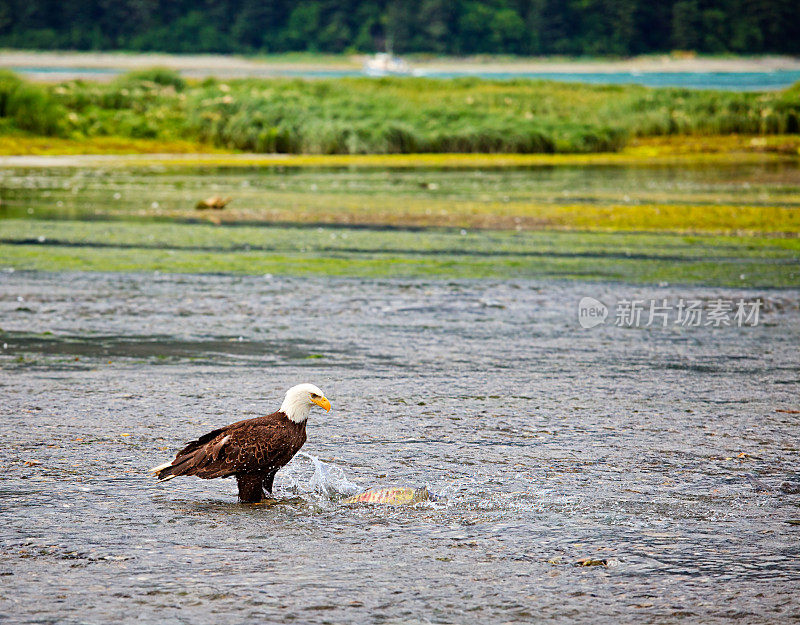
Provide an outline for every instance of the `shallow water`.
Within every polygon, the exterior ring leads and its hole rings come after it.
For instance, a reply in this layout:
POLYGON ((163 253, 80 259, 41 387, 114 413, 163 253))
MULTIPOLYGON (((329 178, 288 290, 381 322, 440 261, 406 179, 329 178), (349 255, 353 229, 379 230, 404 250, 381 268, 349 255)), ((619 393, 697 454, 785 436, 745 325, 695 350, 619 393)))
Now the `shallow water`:
POLYGON ((18 272, 0 274, 0 346, 2 499, 0 612, 13 622, 63 623, 134 622, 194 623, 245 622, 449 623, 533 621, 774 622, 798 617, 799 537, 800 496, 779 491, 782 481, 797 482, 800 375, 800 293, 527 281, 422 281, 18 272), (298 458, 276 477, 276 506, 237 505, 233 480, 178 479, 157 485, 145 470, 168 459, 184 441, 233 420, 272 412, 289 385, 312 380, 332 399, 332 413, 312 413, 305 452, 325 462, 324 491, 310 458, 298 458), (586 295, 611 303, 624 298, 764 298, 765 309, 756 327, 579 328, 576 303, 586 295), (444 500, 403 509, 341 505, 348 482, 361 489, 377 485, 427 486, 444 500), (581 558, 605 559, 609 566, 575 567, 581 558))
POLYGON ((471 76, 494 80, 532 79, 574 83, 603 84, 633 84, 656 88, 669 87, 739 91, 767 91, 785 88, 791 85, 800 78, 800 72, 788 70, 762 72, 579 72, 428 72, 423 75, 434 78, 455 78, 471 76))
POLYGON ((479 204, 518 202, 552 204, 685 204, 777 205, 800 208, 800 168, 793 162, 709 165, 705 166, 540 166, 490 169, 374 168, 197 167, 167 166, 111 168, 99 167, 0 167, 0 218, 57 219, 82 219, 129 218, 140 220, 194 220, 206 218, 210 213, 194 210, 197 201, 214 194, 233 199, 224 214, 235 212, 244 220, 274 221, 276 214, 286 220, 283 210, 298 212, 317 211, 321 216, 348 212, 367 206, 379 210, 386 202, 386 197, 441 204, 456 209, 467 201, 479 204))

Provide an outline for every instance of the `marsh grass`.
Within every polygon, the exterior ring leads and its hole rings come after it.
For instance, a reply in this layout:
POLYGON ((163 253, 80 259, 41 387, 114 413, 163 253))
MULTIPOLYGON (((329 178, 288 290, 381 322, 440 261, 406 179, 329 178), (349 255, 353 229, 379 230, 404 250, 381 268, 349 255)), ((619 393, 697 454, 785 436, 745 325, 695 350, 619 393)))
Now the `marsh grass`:
POLYGON ((10 71, 0 69, 0 121, 4 122, 0 127, 3 131, 16 130, 27 131, 33 134, 55 136, 62 135, 66 127, 66 111, 51 94, 45 88, 22 80, 10 71))
POLYGON ((0 91, 33 103, 28 116, 11 106, 2 131, 24 130, 38 135, 65 134, 79 139, 109 136, 166 141, 184 140, 234 150, 263 153, 314 154, 474 153, 587 153, 619 151, 634 137, 744 133, 757 134, 797 133, 800 129, 800 87, 773 93, 742 93, 647 88, 636 86, 595 86, 531 80, 494 81, 469 78, 446 80, 418 78, 344 78, 332 80, 262 79, 185 81, 173 71, 158 68, 127 74, 107 84, 74 81, 46 88, 29 84, 5 71, 0 79, 0 91))
MULTIPOLYGON (((123 156, 133 154, 154 155, 150 161, 153 166, 164 167, 187 164, 190 160, 197 165, 244 166, 347 168, 365 168, 378 167, 391 169, 418 168, 482 168, 491 169, 532 166, 601 165, 652 166, 656 164, 669 165, 728 165, 760 162, 796 160, 800 153, 800 135, 676 135, 636 138, 618 152, 552 154, 484 153, 334 154, 254 154, 184 139, 156 139, 103 136, 76 138, 37 136, 13 132, 5 135, 0 134, 0 155, 40 155, 59 156, 82 155, 120 155, 119 159, 106 160, 106 166, 125 167, 133 164, 123 156), (175 154, 193 154, 192 159, 171 157, 175 154)), ((69 158, 53 162, 53 166, 72 166, 69 158)))
POLYGON ((21 135, 16 134, 0 135, 0 155, 58 155, 62 156, 91 154, 96 155, 163 154, 223 154, 229 151, 211 145, 199 143, 195 141, 147 139, 112 136, 102 136, 79 139, 62 137, 21 135))

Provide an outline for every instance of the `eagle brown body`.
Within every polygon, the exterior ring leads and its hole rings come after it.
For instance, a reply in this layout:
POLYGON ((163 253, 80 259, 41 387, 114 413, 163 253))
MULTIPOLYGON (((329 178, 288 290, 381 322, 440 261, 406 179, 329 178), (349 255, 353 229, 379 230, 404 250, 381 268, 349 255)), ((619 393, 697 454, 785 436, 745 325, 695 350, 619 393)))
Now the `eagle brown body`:
POLYGON ((239 499, 244 502, 252 503, 259 502, 264 498, 264 489, 271 495, 276 472, 288 463, 306 441, 306 423, 312 407, 319 406, 327 412, 331 410, 331 404, 318 387, 308 382, 291 387, 287 392, 279 410, 266 416, 240 421, 212 431, 191 442, 178 453, 174 460, 150 469, 162 482, 178 476, 196 476, 203 479, 210 479, 235 476, 237 480, 239 499))
POLYGON ((260 502, 264 497, 264 489, 271 495, 274 477, 278 470, 287 464, 306 441, 306 420, 298 423, 289 419, 283 412, 279 411, 266 416, 240 421, 210 432, 191 442, 179 452, 171 464, 158 468, 155 472, 158 478, 163 481, 178 476, 196 476, 203 479, 209 479, 236 476, 240 500, 249 503, 260 502))

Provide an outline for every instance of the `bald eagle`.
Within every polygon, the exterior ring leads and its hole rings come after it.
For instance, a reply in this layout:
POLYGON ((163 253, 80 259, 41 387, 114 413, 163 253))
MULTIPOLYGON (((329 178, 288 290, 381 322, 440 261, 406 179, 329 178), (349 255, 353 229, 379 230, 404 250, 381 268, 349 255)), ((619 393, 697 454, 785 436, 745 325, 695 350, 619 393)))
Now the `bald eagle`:
POLYGON ((320 389, 311 384, 300 384, 289 389, 279 410, 266 416, 240 421, 210 432, 191 442, 179 452, 174 460, 151 469, 160 481, 166 481, 178 476, 191 475, 206 479, 236 476, 239 501, 251 503, 261 502, 264 497, 264 488, 271 496, 274 477, 278 470, 287 464, 306 441, 306 422, 311 409, 315 404, 329 412, 331 405, 320 389))

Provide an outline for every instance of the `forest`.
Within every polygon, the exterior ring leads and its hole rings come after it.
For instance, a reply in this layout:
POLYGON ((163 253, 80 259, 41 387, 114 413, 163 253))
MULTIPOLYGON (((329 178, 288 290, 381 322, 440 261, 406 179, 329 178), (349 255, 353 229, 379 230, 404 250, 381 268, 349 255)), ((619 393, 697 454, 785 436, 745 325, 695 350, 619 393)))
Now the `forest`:
POLYGON ((232 53, 255 54, 294 52, 342 53, 366 53, 388 50, 403 54, 420 53, 447 55, 502 54, 516 55, 621 56, 687 50, 710 54, 800 54, 800 23, 797 0, 519 0, 418 0, 307 0, 299 2, 284 0, 4 0, 0 5, 0 46, 8 48, 48 49, 160 51, 177 53, 232 53))

